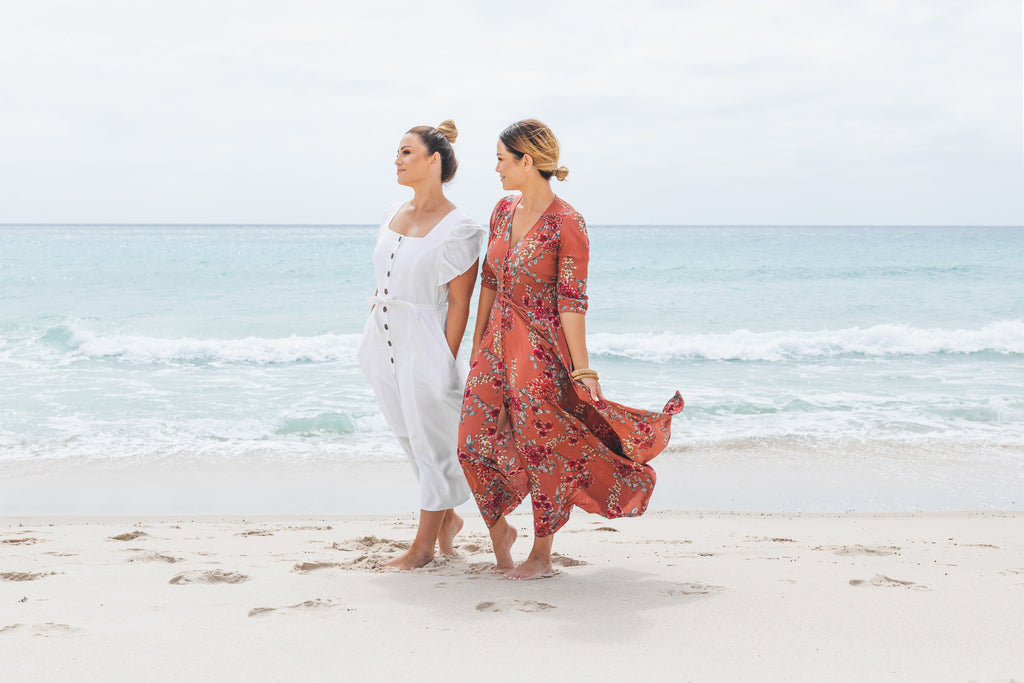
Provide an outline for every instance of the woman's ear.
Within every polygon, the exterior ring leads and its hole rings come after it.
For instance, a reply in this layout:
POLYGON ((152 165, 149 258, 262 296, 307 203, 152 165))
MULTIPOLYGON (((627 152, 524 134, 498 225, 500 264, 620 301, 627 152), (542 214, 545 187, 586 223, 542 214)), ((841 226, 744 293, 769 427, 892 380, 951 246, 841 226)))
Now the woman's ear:
POLYGON ((523 157, 524 169, 528 171, 533 168, 534 162, 533 158, 528 154, 524 154, 523 157))

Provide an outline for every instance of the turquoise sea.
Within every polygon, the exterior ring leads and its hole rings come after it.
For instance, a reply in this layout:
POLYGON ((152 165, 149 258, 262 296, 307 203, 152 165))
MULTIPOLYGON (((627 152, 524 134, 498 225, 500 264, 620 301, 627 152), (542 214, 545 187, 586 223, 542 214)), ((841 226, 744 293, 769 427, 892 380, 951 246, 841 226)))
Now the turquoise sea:
MULTIPOLYGON (((589 348, 608 398, 639 407, 658 408, 679 388, 688 406, 674 421, 671 447, 653 462, 659 476, 655 508, 803 510, 1024 509, 1024 227, 793 227, 591 226, 589 348)), ((415 484, 356 365, 355 352, 373 285, 370 262, 375 226, 4 225, 0 238, 0 513, 61 512, 350 512, 415 509, 415 484)))

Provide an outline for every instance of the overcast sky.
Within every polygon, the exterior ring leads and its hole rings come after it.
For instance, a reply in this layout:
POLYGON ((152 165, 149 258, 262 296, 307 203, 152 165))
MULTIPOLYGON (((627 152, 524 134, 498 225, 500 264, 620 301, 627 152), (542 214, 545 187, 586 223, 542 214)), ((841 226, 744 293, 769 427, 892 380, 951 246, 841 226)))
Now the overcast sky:
POLYGON ((570 179, 554 188, 595 224, 1024 224, 1021 0, 790 0, 465 2, 149 0, 4 2, 0 32, 0 222, 377 223, 386 205, 410 194, 395 183, 392 163, 399 138, 409 127, 453 118, 461 131, 455 148, 461 165, 448 196, 482 222, 503 192, 493 171, 495 137, 511 121, 533 116, 547 122, 559 137, 570 179))

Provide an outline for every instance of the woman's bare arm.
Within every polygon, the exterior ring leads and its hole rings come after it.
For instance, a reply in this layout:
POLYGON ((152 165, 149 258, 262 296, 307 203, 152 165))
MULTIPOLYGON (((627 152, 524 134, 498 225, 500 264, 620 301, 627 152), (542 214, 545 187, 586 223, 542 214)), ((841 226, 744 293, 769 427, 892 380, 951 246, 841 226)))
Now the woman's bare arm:
MULTIPOLYGON (((586 343, 585 315, 577 312, 562 311, 559 315, 562 329, 569 351, 574 369, 589 368, 589 358, 586 343)), ((592 396, 595 400, 604 398, 598 381, 592 377, 580 380, 590 391, 592 396)))
POLYGON ((445 330, 446 340, 453 356, 456 357, 467 325, 472 294, 476 281, 479 261, 476 261, 469 269, 449 282, 448 307, 445 330))

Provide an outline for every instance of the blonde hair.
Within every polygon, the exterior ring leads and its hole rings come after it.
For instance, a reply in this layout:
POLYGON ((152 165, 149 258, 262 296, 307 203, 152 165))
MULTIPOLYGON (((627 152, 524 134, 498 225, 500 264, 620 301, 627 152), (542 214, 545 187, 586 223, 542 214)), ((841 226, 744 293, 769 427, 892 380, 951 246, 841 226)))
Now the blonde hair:
POLYGON ((436 127, 426 126, 419 126, 411 128, 407 133, 416 134, 427 149, 429 155, 436 153, 440 155, 442 164, 441 173, 441 182, 448 182, 454 177, 458 166, 452 146, 458 135, 458 130, 453 120, 447 119, 436 127))
POLYGON ((553 176, 560 181, 564 181, 569 172, 567 168, 558 164, 559 154, 559 142, 549 127, 536 119, 527 119, 510 124, 499 136, 504 147, 518 159, 528 154, 532 158, 534 166, 544 179, 548 180, 553 176))

